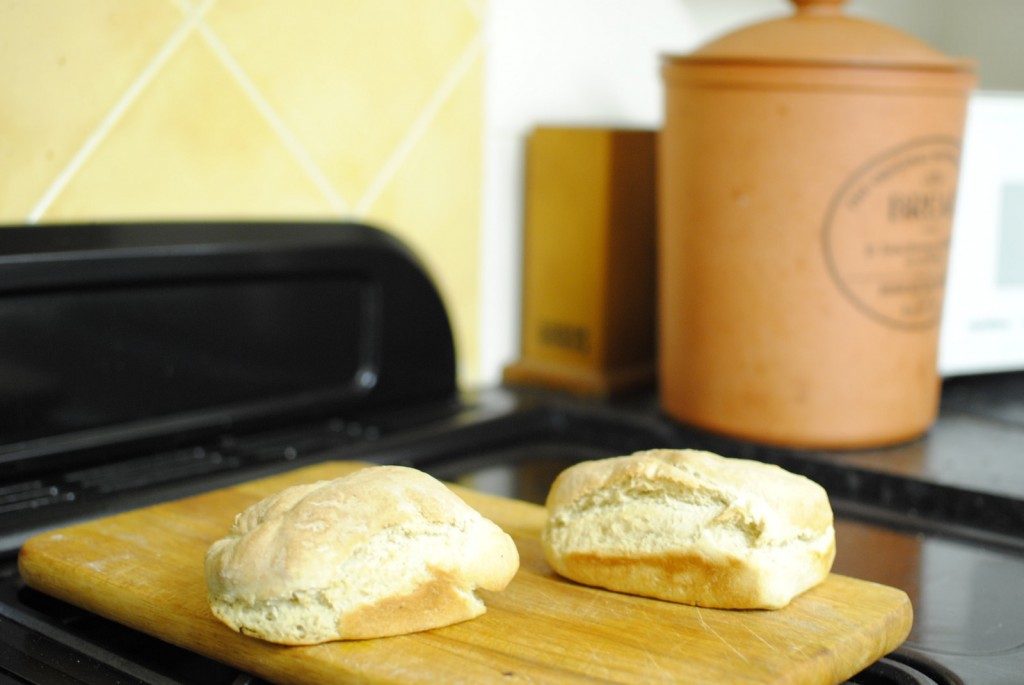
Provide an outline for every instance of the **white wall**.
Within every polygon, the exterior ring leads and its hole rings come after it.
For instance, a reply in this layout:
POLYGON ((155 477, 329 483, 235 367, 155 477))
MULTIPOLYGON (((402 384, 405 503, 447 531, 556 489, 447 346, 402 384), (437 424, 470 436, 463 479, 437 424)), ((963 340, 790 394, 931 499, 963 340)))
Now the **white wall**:
POLYGON ((485 385, 499 381, 502 367, 516 360, 519 345, 523 146, 531 128, 542 124, 656 127, 662 118, 658 62, 660 53, 690 50, 701 34, 686 2, 670 0, 491 0, 488 21, 488 69, 486 78, 483 267, 481 327, 481 372, 485 385))
MULTIPOLYGON (((662 54, 687 52, 718 35, 744 25, 790 12, 787 0, 489 0, 486 114, 482 307, 481 321, 482 383, 498 383, 503 367, 517 358, 519 345, 522 170, 523 143, 528 132, 539 124, 594 125, 659 128, 663 101, 658 62, 662 54)), ((952 55, 981 57, 982 87, 1024 89, 1024 59, 1015 33, 1024 23, 1024 0, 851 0, 847 12, 900 27, 952 55), (1003 54, 1016 58, 999 62, 1003 54)))
POLYGON ((1019 37, 1024 24, 1024 1, 1014 0, 850 0, 849 7, 851 13, 884 22, 907 31, 928 42, 949 55, 976 60, 980 88, 987 91, 1024 91, 1024 42, 1019 37))

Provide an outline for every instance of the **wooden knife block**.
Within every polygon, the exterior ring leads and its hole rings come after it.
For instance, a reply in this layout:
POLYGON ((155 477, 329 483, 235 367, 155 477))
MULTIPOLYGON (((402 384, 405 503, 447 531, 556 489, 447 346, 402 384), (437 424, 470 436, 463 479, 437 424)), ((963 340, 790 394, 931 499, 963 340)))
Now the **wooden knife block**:
POLYGON ((656 135, 653 131, 587 128, 537 128, 528 139, 526 156, 521 359, 504 370, 504 381, 510 385, 540 386, 580 395, 605 397, 652 386, 655 375, 655 345, 656 135))

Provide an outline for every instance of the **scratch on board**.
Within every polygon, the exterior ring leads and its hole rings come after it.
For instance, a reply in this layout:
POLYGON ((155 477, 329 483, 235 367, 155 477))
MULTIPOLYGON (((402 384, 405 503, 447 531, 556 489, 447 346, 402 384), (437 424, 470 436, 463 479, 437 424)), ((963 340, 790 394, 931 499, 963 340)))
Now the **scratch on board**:
POLYGON ((717 638, 727 647, 743 660, 745 663, 749 663, 749 659, 739 650, 730 643, 719 633, 706 622, 699 607, 696 610, 700 622, 703 627, 717 638))
POLYGON ((676 682, 676 676, 668 669, 648 650, 643 650, 644 655, 653 668, 657 671, 657 675, 661 678, 656 678, 654 674, 649 674, 652 680, 656 679, 669 682, 676 682))
POLYGON ((772 643, 765 639, 759 634, 747 625, 744 624, 744 628, 749 632, 756 638, 761 642, 770 648, 774 651, 778 651, 778 647, 772 643))

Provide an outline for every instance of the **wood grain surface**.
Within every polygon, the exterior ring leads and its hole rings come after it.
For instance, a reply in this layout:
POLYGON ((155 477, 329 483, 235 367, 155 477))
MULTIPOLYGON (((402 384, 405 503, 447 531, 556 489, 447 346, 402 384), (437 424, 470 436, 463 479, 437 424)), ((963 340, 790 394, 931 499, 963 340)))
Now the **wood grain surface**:
POLYGON ((207 547, 226 532, 236 514, 250 504, 290 485, 334 478, 362 466, 354 463, 331 462, 42 534, 25 542, 18 561, 25 583, 41 591, 161 639, 278 683, 539 683, 839 683, 900 645, 911 630, 912 612, 909 597, 898 589, 836 575, 779 611, 731 611, 696 608, 585 587, 556 576, 545 563, 537 537, 546 517, 542 507, 451 486, 459 495, 514 536, 521 556, 521 569, 503 593, 481 592, 489 608, 484 616, 456 625, 412 635, 302 647, 279 646, 241 635, 221 624, 208 609, 202 563, 207 547))

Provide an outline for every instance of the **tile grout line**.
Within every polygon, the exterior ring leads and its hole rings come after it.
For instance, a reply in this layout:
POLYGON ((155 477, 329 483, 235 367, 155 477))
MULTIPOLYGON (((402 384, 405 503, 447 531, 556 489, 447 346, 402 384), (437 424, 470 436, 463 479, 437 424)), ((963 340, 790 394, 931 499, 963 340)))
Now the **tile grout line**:
POLYGON ((32 224, 37 223, 86 162, 114 128, 141 93, 194 29, 205 13, 215 0, 207 0, 197 9, 191 9, 184 22, 177 28, 113 106, 96 128, 92 132, 68 163, 57 175, 27 216, 27 222, 32 224))
POLYGON ((423 136, 431 122, 455 88, 482 52, 484 42, 480 33, 478 32, 445 77, 426 105, 409 128, 406 134, 396 147, 372 181, 366 191, 355 206, 355 216, 364 216, 396 174, 415 145, 423 136))
POLYGON ((263 94, 211 28, 204 22, 199 25, 199 32, 218 58, 299 164, 306 175, 330 204, 333 210, 341 216, 349 212, 349 205, 332 184, 319 166, 266 99, 263 94))

